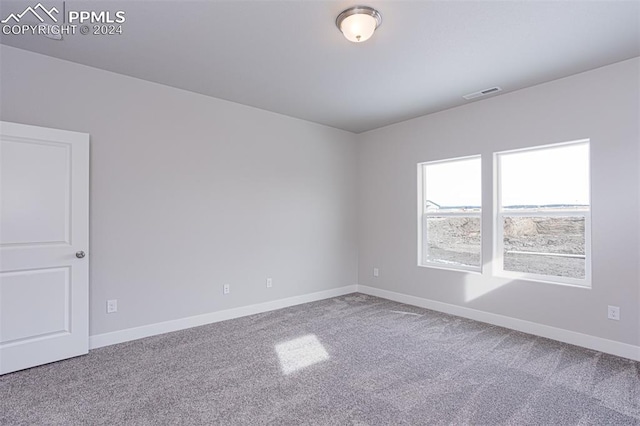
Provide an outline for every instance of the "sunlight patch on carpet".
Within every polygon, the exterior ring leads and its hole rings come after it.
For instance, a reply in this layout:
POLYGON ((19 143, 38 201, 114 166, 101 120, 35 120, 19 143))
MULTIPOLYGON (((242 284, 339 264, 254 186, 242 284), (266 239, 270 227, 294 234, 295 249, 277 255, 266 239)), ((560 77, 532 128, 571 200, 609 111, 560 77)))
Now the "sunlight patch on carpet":
POLYGON ((329 355, 315 335, 311 334, 298 338, 276 345, 275 347, 281 366, 282 372, 287 375, 328 359, 329 355))

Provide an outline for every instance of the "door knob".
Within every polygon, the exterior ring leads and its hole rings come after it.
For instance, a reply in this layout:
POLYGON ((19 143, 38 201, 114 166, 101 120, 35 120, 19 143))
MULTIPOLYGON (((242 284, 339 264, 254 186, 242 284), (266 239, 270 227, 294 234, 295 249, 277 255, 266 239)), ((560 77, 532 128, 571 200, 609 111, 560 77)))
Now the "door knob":
POLYGON ((75 252, 77 253, 75 254, 77 258, 81 259, 85 257, 85 255, 86 255, 84 251, 77 251, 79 252, 75 252))

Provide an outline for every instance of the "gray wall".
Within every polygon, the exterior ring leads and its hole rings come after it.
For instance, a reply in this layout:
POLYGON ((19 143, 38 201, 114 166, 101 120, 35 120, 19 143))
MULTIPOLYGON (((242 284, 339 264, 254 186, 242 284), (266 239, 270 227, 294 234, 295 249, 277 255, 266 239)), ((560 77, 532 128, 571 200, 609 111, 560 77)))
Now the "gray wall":
POLYGON ((1 120, 85 132, 91 134, 91 242, 90 331, 92 335, 323 290, 357 284, 356 193, 356 142, 353 134, 244 106, 3 46, 1 50, 1 120), (119 313, 106 315, 106 299, 119 299, 119 313), (231 295, 222 296, 222 283, 231 283, 231 295), (273 289, 266 289, 265 278, 273 277, 273 289))
POLYGON ((91 335, 345 286, 356 283, 543 324, 636 345, 640 344, 640 154, 638 80, 639 58, 366 133, 356 135, 272 113, 11 48, 0 45, 2 85, 0 120, 87 132, 91 134, 91 335), (473 154, 484 154, 484 243, 487 254, 491 251, 492 152, 572 140, 591 138, 592 158, 593 289, 587 289, 525 281, 511 281, 484 275, 416 267, 416 163, 473 154), (621 322, 606 319, 607 304, 621 306, 621 322), (119 313, 106 316, 105 300, 119 298, 119 313), (231 283, 231 295, 222 296, 222 283, 231 283), (274 287, 267 291, 263 279, 273 277, 274 287), (380 277, 372 277, 372 267, 380 267, 380 277))
POLYGON ((640 242, 639 92, 640 59, 630 60, 541 85, 379 129, 359 135, 359 284, 530 321, 634 345, 640 344, 640 242), (592 168, 592 265, 593 281, 591 289, 518 280, 513 281, 492 277, 487 257, 484 275, 417 267, 417 187, 416 164, 420 162, 477 154, 483 155, 483 247, 486 254, 491 253, 492 197, 492 152, 574 140, 591 138, 592 168), (608 304, 621 306, 621 321, 607 320, 608 304), (372 277, 373 267, 380 268, 380 277, 372 277))

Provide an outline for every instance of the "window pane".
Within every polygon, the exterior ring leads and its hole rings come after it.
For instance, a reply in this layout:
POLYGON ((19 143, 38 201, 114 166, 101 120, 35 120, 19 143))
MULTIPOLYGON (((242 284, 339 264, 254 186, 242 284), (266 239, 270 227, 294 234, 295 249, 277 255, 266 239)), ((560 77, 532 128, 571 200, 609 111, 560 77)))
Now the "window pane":
POLYGON ((475 158, 449 161, 423 165, 424 187, 424 205, 425 211, 460 211, 479 210, 481 205, 481 162, 479 157, 475 158))
POLYGON ((585 217, 517 217, 505 217, 503 222, 504 236, 504 270, 510 271, 581 279, 585 279, 585 217))
POLYGON ((480 234, 481 222, 479 217, 443 217, 423 215, 422 262, 436 263, 444 265, 477 267, 481 267, 481 239, 480 234))
POLYGON ((550 209, 567 208, 574 208, 589 205, 589 143, 579 143, 511 153, 500 154, 500 171, 501 207, 507 210, 545 207, 550 209))

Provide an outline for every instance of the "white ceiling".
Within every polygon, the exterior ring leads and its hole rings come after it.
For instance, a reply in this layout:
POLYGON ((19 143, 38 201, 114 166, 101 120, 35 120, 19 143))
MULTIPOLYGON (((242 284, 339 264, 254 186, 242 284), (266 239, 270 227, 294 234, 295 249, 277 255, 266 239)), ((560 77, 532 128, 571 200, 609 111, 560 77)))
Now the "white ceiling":
MULTIPOLYGON (((72 35, 59 42, 39 36, 2 36, 0 41, 4 44, 115 72, 244 104, 358 133, 400 121, 467 103, 461 95, 499 85, 507 92, 613 63, 640 55, 640 1, 309 1, 139 1, 66 1, 66 10, 125 10, 126 18, 121 36, 72 35), (342 10, 356 4, 363 4, 379 9, 383 22, 370 41, 359 44, 348 43, 335 26, 335 18, 342 10)), ((0 11, 3 19, 10 13, 38 1, 12 2, 2 0, 0 11)), ((63 2, 42 0, 45 7, 63 2)))

